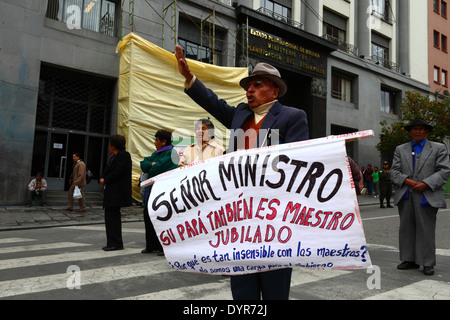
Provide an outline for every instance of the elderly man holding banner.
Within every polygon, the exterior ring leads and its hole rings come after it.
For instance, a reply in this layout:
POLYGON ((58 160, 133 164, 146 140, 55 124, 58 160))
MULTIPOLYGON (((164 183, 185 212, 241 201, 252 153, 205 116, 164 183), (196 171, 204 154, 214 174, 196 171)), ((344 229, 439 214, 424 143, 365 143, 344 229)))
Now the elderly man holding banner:
MULTIPOLYGON (((248 102, 240 104, 236 107, 230 106, 224 101, 219 99, 214 92, 207 88, 203 84, 191 71, 180 46, 176 46, 175 51, 179 72, 185 77, 185 92, 199 105, 207 111, 231 131, 227 152, 232 152, 241 149, 248 149, 270 145, 274 143, 287 143, 309 139, 309 133, 306 114, 302 110, 282 105, 276 100, 287 92, 287 85, 276 68, 266 63, 258 63, 250 76, 243 78, 240 82, 241 87, 245 90, 248 102)), ((262 298, 270 300, 289 298, 289 294, 292 268, 284 268, 271 271, 234 276, 231 279, 231 287, 233 298, 237 300, 246 299, 258 300, 262 298)))

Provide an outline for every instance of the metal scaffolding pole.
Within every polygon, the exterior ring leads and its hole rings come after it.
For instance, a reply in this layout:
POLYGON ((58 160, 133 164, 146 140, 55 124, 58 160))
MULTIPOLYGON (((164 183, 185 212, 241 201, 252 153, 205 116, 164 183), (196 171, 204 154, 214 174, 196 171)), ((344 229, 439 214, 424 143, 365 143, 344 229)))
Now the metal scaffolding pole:
POLYGON ((201 33, 200 42, 200 48, 203 48, 203 41, 204 25, 207 23, 211 23, 211 19, 212 21, 212 28, 208 28, 208 45, 211 49, 212 53, 212 64, 215 64, 215 7, 213 7, 213 13, 204 19, 201 19, 201 24, 200 28, 201 33), (211 38, 212 40, 212 47, 211 44, 211 38))
POLYGON ((170 18, 170 26, 169 24, 171 31, 171 40, 174 40, 174 48, 177 43, 176 39, 177 35, 177 5, 176 0, 174 0, 166 7, 163 2, 163 12, 162 16, 163 20, 162 31, 162 45, 164 48, 164 38, 165 40, 164 34, 165 28, 164 30, 164 25, 165 19, 170 10, 171 13, 170 18))

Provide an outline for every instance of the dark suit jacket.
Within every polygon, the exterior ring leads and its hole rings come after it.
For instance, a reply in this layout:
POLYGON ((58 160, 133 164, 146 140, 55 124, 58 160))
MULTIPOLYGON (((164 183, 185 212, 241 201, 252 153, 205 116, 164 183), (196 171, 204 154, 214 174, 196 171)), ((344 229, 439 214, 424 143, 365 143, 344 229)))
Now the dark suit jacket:
POLYGON ((112 157, 107 164, 103 174, 99 177, 104 179, 105 185, 103 203, 104 207, 127 207, 132 205, 132 197, 131 195, 132 189, 131 185, 132 181, 132 163, 130 154, 126 151, 122 150, 112 157))
POLYGON ((446 208, 444 191, 443 187, 449 178, 450 174, 450 162, 447 150, 444 144, 427 140, 420 155, 417 159, 413 171, 412 152, 412 147, 411 142, 406 143, 399 146, 395 150, 393 163, 390 172, 393 182, 397 188, 393 199, 396 205, 403 197, 408 188, 404 182, 407 177, 413 180, 425 182, 430 188, 423 192, 426 199, 432 207, 439 208, 446 208))
MULTIPOLYGON (((280 143, 288 143, 308 139, 309 135, 306 113, 299 109, 288 107, 276 102, 270 109, 263 121, 260 128, 255 147, 260 147, 274 144, 272 135, 279 135, 274 139, 280 143)), ((243 133, 242 127, 248 117, 255 115, 247 103, 242 103, 235 107, 230 106, 223 100, 219 99, 215 93, 211 90, 206 88, 197 78, 189 90, 184 90, 193 100, 223 124, 226 128, 231 129, 230 139, 227 152, 231 152, 236 151, 237 147, 236 141, 243 141, 242 137, 243 133)), ((288 299, 290 282, 292 270, 290 267, 283 269, 249 275, 236 276, 231 278, 231 290, 235 299, 259 299, 259 291, 263 291, 263 295, 269 299, 288 299)))
MULTIPOLYGON (((270 145, 270 141, 277 141, 278 138, 279 143, 287 143, 296 141, 307 140, 309 137, 309 133, 306 113, 302 110, 285 106, 277 102, 271 107, 261 126, 257 142, 255 147, 260 147, 270 145), (275 138, 274 135, 280 135, 275 138)), ((253 112, 247 103, 241 103, 236 107, 230 106, 223 100, 219 99, 215 93, 211 90, 206 88, 200 80, 196 79, 192 87, 185 91, 193 100, 223 124, 226 128, 231 129, 230 141, 227 152, 236 151, 236 142, 242 132, 241 128, 247 118, 253 114, 253 112)))

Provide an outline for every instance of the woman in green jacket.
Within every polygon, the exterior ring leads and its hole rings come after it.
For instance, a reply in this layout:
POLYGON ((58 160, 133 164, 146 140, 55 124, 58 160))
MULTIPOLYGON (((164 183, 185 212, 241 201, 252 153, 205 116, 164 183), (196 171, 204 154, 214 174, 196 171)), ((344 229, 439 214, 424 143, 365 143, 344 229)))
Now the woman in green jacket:
MULTIPOLYGON (((163 173, 178 168, 179 157, 177 152, 173 147, 171 143, 172 141, 172 133, 165 130, 158 130, 155 135, 155 145, 157 150, 149 157, 145 157, 143 161, 140 162, 140 166, 143 173, 147 173, 149 179, 163 173)), ((143 196, 144 212, 144 218, 146 234, 146 247, 141 253, 148 253, 157 251, 159 255, 164 255, 163 250, 150 219, 148 211, 147 204, 150 194, 152 185, 145 187, 143 196)))

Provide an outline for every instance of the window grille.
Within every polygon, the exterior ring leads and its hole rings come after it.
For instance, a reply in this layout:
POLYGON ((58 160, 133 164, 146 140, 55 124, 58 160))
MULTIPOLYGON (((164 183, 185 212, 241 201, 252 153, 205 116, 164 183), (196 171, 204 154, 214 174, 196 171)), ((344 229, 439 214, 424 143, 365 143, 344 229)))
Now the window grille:
POLYGON ((110 80, 79 74, 74 72, 57 70, 47 67, 43 67, 41 71, 36 118, 36 126, 48 128, 58 128, 109 135, 113 92, 114 92, 114 82, 110 80))

